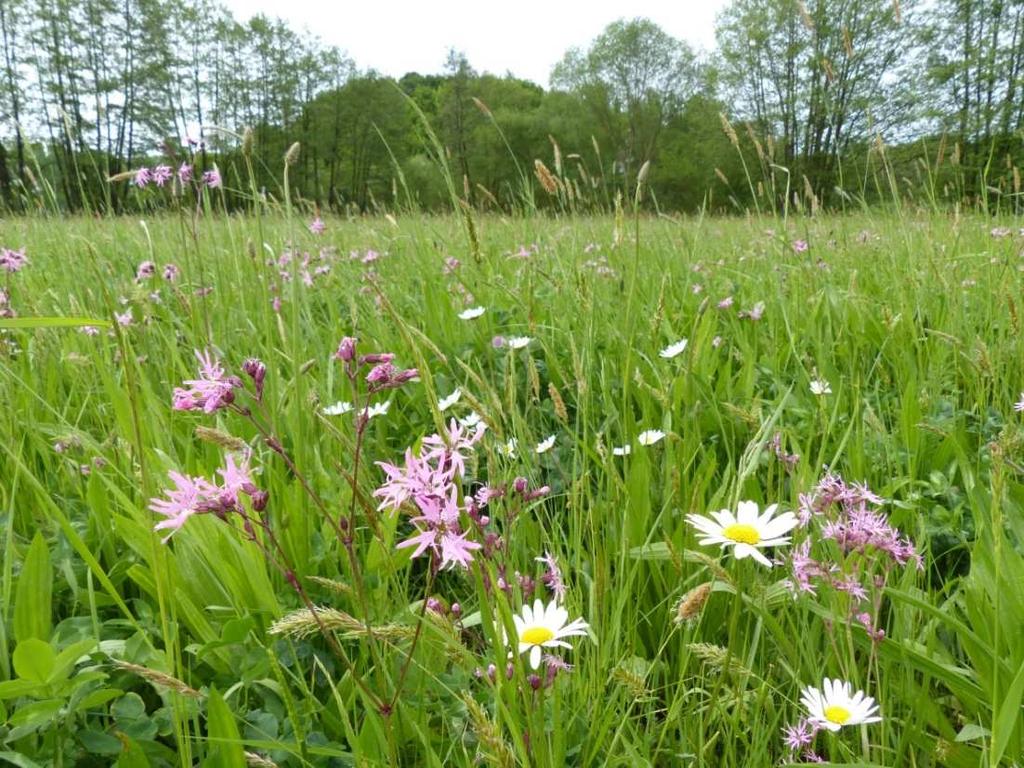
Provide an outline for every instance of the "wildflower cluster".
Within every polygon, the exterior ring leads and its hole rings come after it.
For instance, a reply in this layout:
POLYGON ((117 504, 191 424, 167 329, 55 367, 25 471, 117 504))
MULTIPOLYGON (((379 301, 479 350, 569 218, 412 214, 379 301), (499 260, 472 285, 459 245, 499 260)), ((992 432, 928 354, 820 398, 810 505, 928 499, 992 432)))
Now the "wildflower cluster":
POLYGON ((416 534, 399 544, 398 548, 415 547, 413 558, 429 550, 433 568, 438 569, 457 566, 466 568, 473 559, 473 552, 482 548, 480 543, 469 538, 469 531, 463 529, 463 519, 470 519, 480 530, 490 521, 481 511, 489 500, 489 496, 482 498, 483 504, 470 497, 465 504, 460 504, 460 486, 465 473, 467 456, 485 432, 479 425, 473 433, 468 433, 453 418, 443 438, 436 434, 425 438, 419 456, 407 449, 403 466, 384 462, 377 462, 387 475, 387 481, 374 491, 374 496, 381 499, 379 508, 395 512, 409 510, 416 534))
MULTIPOLYGON (((194 515, 212 513, 223 519, 233 512, 246 516, 246 510, 242 500, 246 496, 250 498, 252 510, 259 512, 265 509, 269 497, 267 493, 258 489, 252 479, 249 466, 250 456, 246 454, 239 465, 230 453, 226 458, 224 468, 217 470, 222 479, 219 483, 200 477, 190 477, 174 471, 168 473, 175 487, 165 490, 165 498, 152 499, 148 508, 165 518, 154 525, 154 530, 171 530, 163 540, 164 543, 194 515)), ((251 531, 251 524, 246 517, 246 529, 251 531)))
MULTIPOLYGON (((143 189, 151 185, 162 188, 175 179, 183 189, 193 181, 195 174, 194 166, 188 163, 183 163, 176 169, 164 164, 157 165, 152 168, 143 166, 129 173, 133 184, 139 189, 143 189)), ((201 183, 208 188, 218 188, 223 183, 218 169, 214 168, 204 172, 201 176, 201 183)))
POLYGON ((924 563, 913 543, 888 522, 887 515, 879 508, 886 502, 863 484, 845 482, 839 474, 827 473, 809 494, 801 494, 798 515, 800 525, 810 533, 791 553, 789 583, 795 592, 815 595, 820 587, 826 586, 850 596, 850 614, 877 641, 884 639, 884 631, 876 626, 882 588, 891 569, 912 566, 921 569, 924 563))

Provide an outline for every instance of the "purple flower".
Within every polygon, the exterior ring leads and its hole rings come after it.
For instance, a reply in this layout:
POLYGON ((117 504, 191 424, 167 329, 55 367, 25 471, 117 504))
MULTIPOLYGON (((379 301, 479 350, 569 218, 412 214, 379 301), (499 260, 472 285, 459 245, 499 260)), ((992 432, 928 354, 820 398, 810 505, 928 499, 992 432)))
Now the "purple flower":
POLYGON ((169 263, 164 266, 163 271, 163 278, 165 281, 172 282, 176 281, 180 274, 180 270, 175 264, 169 263))
POLYGON ((506 343, 506 339, 501 335, 497 335, 492 338, 491 344, 494 349, 500 349, 504 347, 506 343))
POLYGON ((728 309, 733 305, 734 301, 733 296, 728 296, 721 300, 717 304, 717 308, 721 310, 728 309))
POLYGON ((807 749, 813 744, 814 738, 820 727, 806 718, 802 718, 794 725, 785 727, 783 731, 783 739, 784 743, 790 752, 796 752, 807 749))
POLYGON ((314 234, 318 235, 322 234, 325 228, 325 225, 322 219, 317 215, 309 225, 309 231, 314 234))
POLYGON ((177 387, 174 391, 173 402, 173 410, 202 410, 208 414, 228 406, 234 399, 234 389, 241 387, 241 382, 237 377, 227 376, 221 364, 210 356, 209 352, 200 353, 197 349, 194 353, 200 364, 199 371, 199 378, 184 381, 188 388, 177 387))
POLYGON ((114 316, 117 323, 123 327, 130 327, 133 323, 133 313, 130 307, 125 313, 115 313, 114 316))
POLYGON ((222 179, 218 169, 214 168, 203 173, 202 178, 203 183, 210 189, 222 187, 222 179))
POLYGON ((804 240, 795 240, 792 244, 792 248, 795 253, 801 253, 806 252, 809 248, 809 244, 804 240))
POLYGON ((152 179, 152 175, 149 169, 145 167, 142 167, 135 171, 133 182, 138 188, 144 188, 149 184, 152 179))
POLYGON ((136 276, 136 282, 141 282, 151 277, 155 274, 155 264, 151 261, 146 260, 138 265, 136 276))
POLYGON ((26 256, 25 249, 17 250, 2 248, 0 251, 0 267, 10 273, 14 273, 20 271, 28 261, 26 256))
POLYGON ((166 518, 155 525, 154 530, 170 529, 171 533, 162 540, 165 544, 173 533, 181 528, 193 514, 209 511, 210 502, 217 497, 217 487, 203 478, 194 478, 172 471, 168 474, 176 487, 165 491, 166 499, 152 499, 149 505, 150 509, 166 518))
POLYGON ((232 455, 227 455, 225 462, 225 467, 217 471, 223 477, 223 482, 218 492, 218 498, 225 507, 239 506, 239 492, 251 496, 258 490, 251 478, 249 466, 250 456, 246 454, 239 466, 232 455))
POLYGON ((182 163, 177 171, 177 175, 179 182, 183 185, 187 184, 193 179, 193 168, 190 164, 182 163))
POLYGON ((162 187, 173 178, 174 173, 170 167, 165 165, 158 165, 151 171, 151 179, 158 187, 162 187))
POLYGON ((344 337, 341 341, 335 354, 338 359, 344 362, 350 362, 355 359, 357 339, 353 337, 344 337))
POLYGON ((460 508, 456 501, 453 487, 451 495, 440 502, 434 498, 425 499, 423 503, 418 505, 423 513, 411 519, 417 530, 417 534, 398 544, 397 548, 417 547, 411 556, 416 557, 430 549, 440 562, 439 568, 459 566, 468 569, 468 564, 473 560, 472 552, 481 548, 480 544, 466 538, 467 534, 462 532, 459 525, 460 508))
POLYGON ((563 602, 566 594, 566 588, 562 578, 561 571, 555 558, 549 552, 545 552, 544 556, 535 558, 536 561, 544 563, 546 567, 546 573, 541 577, 541 581, 550 589, 557 601, 563 602))

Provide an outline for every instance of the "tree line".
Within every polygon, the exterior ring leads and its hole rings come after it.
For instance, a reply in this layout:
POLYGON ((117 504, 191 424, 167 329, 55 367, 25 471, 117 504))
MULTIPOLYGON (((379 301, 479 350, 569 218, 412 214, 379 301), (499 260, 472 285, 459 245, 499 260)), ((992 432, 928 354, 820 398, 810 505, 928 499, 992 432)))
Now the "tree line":
POLYGON ((476 72, 465 56, 453 50, 439 74, 409 73, 396 80, 358 67, 343 51, 262 15, 241 23, 214 0, 1 0, 0 10, 0 206, 13 210, 37 209, 124 211, 163 205, 185 187, 137 185, 135 171, 152 165, 195 168, 194 179, 214 169, 223 178, 220 199, 228 208, 288 196, 317 208, 361 211, 408 205, 434 209, 459 205, 506 210, 547 206, 606 211, 621 197, 628 201, 645 165, 649 204, 668 210, 811 207, 923 195, 935 203, 973 201, 1019 206, 1024 147, 1024 0, 732 0, 717 18, 717 49, 700 53, 644 18, 613 22, 587 47, 568 51, 552 72, 550 90, 516 77, 476 72))

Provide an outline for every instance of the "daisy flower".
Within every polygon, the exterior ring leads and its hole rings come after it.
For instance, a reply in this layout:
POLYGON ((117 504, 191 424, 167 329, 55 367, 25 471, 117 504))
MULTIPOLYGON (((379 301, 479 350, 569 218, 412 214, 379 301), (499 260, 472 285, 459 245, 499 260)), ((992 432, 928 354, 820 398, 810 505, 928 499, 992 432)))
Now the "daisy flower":
POLYGON ((833 732, 839 731, 842 727, 881 721, 881 717, 877 715, 878 707, 873 698, 865 695, 863 691, 852 692, 852 685, 848 682, 824 678, 821 691, 811 686, 806 687, 801 693, 801 702, 808 711, 810 722, 833 732))
POLYGON ((470 320, 475 319, 484 314, 486 310, 483 306, 472 307, 459 313, 458 317, 463 320, 470 320))
POLYGON ((829 382, 823 379, 813 379, 810 383, 810 390, 813 395, 820 396, 833 393, 832 392, 829 382))
POLYGON ((509 458, 516 458, 517 452, 518 442, 517 438, 512 437, 503 445, 499 447, 499 452, 509 458))
POLYGON ((457 388, 450 394, 439 401, 439 409, 443 412, 457 403, 461 399, 461 388, 457 388))
POLYGON ((631 446, 627 444, 622 446, 614 447, 612 448, 612 452, 613 456, 626 456, 631 454, 631 446))
POLYGON ((463 427, 469 429, 476 427, 482 423, 482 417, 477 412, 473 411, 464 418, 458 419, 458 423, 463 427))
POLYGON ((1018 402, 1014 404, 1013 409, 1016 412, 1024 412, 1024 392, 1022 392, 1020 398, 1018 402))
POLYGON ((353 410, 353 406, 351 402, 339 401, 331 406, 325 406, 322 410, 323 414, 329 416, 336 416, 346 414, 353 410))
POLYGON ((675 357, 682 353, 686 348, 688 343, 688 339, 682 339, 672 344, 671 344, 660 351, 659 356, 664 359, 670 359, 675 357))
POLYGON ((758 505, 751 501, 739 502, 738 512, 734 515, 731 510, 725 509, 710 513, 713 519, 701 515, 689 514, 685 519, 704 536, 697 542, 703 546, 718 544, 724 547, 732 546, 734 558, 739 559, 750 557, 771 568, 772 562, 760 552, 759 548, 772 547, 787 543, 789 538, 786 534, 799 524, 797 517, 790 511, 774 517, 778 504, 771 504, 759 516, 758 505))
POLYGON ((524 348, 529 345, 532 340, 532 337, 521 336, 523 337, 510 337, 506 339, 506 343, 509 348, 515 350, 524 348))
POLYGON ((640 444, 644 446, 649 446, 655 444, 660 441, 665 437, 666 433, 660 430, 646 430, 638 435, 637 439, 640 444))
POLYGON ((386 415, 387 414, 391 404, 390 400, 380 403, 372 405, 367 409, 363 409, 363 414, 368 420, 378 416, 386 415))
POLYGON ((567 637, 585 635, 589 626, 581 617, 567 624, 569 613, 554 600, 545 607, 541 599, 536 599, 532 608, 528 605, 523 606, 521 615, 513 615, 517 638, 518 654, 529 652, 530 667, 537 669, 540 665, 544 648, 562 647, 571 649, 571 645, 562 639, 567 637))
POLYGON ((536 453, 541 454, 546 452, 554 446, 557 437, 553 434, 536 445, 536 453))

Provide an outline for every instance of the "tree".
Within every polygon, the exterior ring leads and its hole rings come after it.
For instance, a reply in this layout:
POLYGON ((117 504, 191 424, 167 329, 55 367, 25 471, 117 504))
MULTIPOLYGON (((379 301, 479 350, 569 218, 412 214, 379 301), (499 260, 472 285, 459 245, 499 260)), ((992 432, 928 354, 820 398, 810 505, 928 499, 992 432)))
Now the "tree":
POLYGON ((665 125, 678 114, 687 100, 701 89, 701 72, 693 52, 687 44, 670 36, 648 19, 618 20, 608 26, 586 51, 571 49, 554 69, 552 75, 552 85, 577 94, 588 108, 592 120, 599 127, 604 144, 611 147, 615 161, 614 170, 627 187, 631 185, 640 167, 656 156, 659 137, 665 125))

